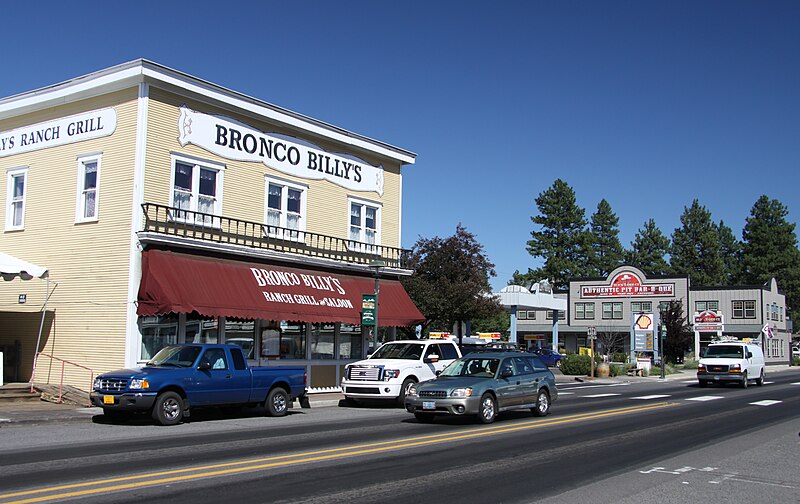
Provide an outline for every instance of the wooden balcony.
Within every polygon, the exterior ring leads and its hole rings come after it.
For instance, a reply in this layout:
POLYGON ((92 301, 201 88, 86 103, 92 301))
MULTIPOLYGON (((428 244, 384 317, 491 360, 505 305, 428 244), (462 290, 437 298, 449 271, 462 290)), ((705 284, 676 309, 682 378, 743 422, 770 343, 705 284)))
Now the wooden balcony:
POLYGON ((405 249, 369 244, 311 232, 294 230, 250 221, 192 211, 151 203, 143 203, 142 207, 145 219, 143 231, 153 233, 240 246, 317 258, 322 258, 349 263, 367 265, 376 260, 382 260, 389 268, 410 269, 408 265, 409 251, 405 249))

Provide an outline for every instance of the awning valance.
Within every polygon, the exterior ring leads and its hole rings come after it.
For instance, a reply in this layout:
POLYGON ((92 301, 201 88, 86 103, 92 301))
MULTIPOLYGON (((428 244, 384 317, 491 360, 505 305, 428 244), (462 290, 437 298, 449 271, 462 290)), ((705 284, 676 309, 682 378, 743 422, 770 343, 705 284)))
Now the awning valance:
POLYGON ((0 275, 5 280, 9 281, 14 278, 18 277, 24 280, 29 280, 36 277, 41 278, 46 278, 48 274, 48 269, 25 261, 0 251, 0 275))
MULTIPOLYGON (((285 320, 312 322, 342 322, 360 325, 362 294, 374 294, 374 278, 250 262, 190 255, 171 251, 145 250, 142 259, 142 278, 139 289, 137 314, 145 316, 172 313, 188 313, 195 312, 208 317, 223 316, 247 319, 285 320)), ((409 326, 423 321, 424 317, 415 306, 398 280, 380 280, 378 319, 380 326, 409 326)))

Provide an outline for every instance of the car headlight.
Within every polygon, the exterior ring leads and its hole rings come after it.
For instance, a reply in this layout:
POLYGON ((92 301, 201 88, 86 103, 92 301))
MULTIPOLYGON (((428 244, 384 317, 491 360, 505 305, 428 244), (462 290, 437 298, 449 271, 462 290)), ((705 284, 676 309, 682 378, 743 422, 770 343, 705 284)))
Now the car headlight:
POLYGON ((133 378, 130 383, 129 388, 133 390, 144 389, 149 389, 149 383, 147 379, 139 378, 133 378))
POLYGON ((100 389, 101 387, 101 380, 99 377, 94 379, 93 388, 96 389, 100 389))
POLYGON ((472 396, 472 388, 468 387, 464 388, 457 388, 451 391, 450 396, 453 397, 468 397, 472 396))
POLYGON ((729 370, 733 372, 741 372, 741 365, 739 364, 732 364, 731 366, 730 364, 729 370))
POLYGON ((385 369, 384 372, 384 378, 383 376, 384 381, 387 381, 391 379, 396 378, 400 375, 400 370, 398 369, 385 369))
POLYGON ((700 372, 704 372, 706 371, 706 367, 705 364, 701 364, 703 363, 699 364, 698 365, 697 371, 700 372))
POLYGON ((407 395, 410 396, 417 396, 417 384, 413 384, 408 388, 407 395))

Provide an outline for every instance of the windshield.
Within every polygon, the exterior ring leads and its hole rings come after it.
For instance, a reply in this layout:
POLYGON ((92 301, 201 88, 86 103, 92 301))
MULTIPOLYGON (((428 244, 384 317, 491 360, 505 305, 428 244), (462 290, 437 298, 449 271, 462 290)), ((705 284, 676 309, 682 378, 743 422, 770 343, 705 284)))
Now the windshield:
POLYGON ((398 359, 417 360, 421 357, 424 346, 423 344, 411 343, 387 343, 376 350, 371 357, 373 359, 398 359))
POLYGON ((493 378, 499 366, 499 359, 495 358, 463 358, 456 360, 444 369, 439 376, 471 376, 478 377, 493 378))
POLYGON ((199 346, 169 346, 160 350, 146 365, 150 366, 192 367, 201 349, 199 346))
POLYGON ((734 358, 743 358, 743 347, 735 345, 716 345, 714 346, 709 346, 702 357, 734 358))

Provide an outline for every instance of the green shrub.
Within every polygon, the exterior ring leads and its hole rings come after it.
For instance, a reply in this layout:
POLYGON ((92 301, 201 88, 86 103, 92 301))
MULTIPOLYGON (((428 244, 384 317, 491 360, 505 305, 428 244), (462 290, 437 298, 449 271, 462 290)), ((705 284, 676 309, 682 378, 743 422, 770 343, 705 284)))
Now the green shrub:
POLYGON ((618 362, 627 363, 628 361, 628 354, 623 352, 614 352, 613 354, 612 352, 611 360, 614 362, 618 362))
POLYGON ((625 375, 627 371, 626 372, 627 366, 625 365, 614 364, 610 366, 610 376, 614 377, 618 376, 625 375))
POLYGON ((590 368, 591 360, 588 355, 569 354, 562 357, 561 364, 561 372, 566 375, 586 375, 590 374, 590 368))
POLYGON ((685 359, 683 363, 683 368, 686 369, 697 369, 699 363, 697 360, 693 359, 685 359))

